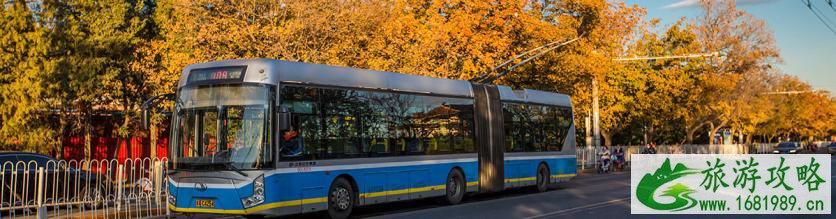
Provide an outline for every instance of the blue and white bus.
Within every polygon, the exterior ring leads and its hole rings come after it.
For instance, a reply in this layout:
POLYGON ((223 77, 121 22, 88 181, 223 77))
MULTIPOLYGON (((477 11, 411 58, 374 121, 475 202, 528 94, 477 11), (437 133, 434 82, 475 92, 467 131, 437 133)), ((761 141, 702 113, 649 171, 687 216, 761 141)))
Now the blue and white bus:
POLYGON ((248 215, 284 215, 326 210, 332 218, 347 218, 355 207, 381 203, 440 196, 452 205, 461 202, 466 193, 494 192, 513 187, 536 186, 538 191, 545 191, 550 183, 567 181, 576 174, 575 137, 571 100, 567 95, 534 90, 513 90, 508 87, 396 73, 267 59, 246 59, 193 64, 183 70, 176 92, 172 119, 169 171, 169 208, 172 212, 248 215))

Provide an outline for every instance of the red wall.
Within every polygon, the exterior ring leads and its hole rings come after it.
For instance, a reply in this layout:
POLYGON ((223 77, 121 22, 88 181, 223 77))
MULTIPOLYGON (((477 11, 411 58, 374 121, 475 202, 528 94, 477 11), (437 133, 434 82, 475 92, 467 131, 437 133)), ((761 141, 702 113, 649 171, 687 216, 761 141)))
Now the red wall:
MULTIPOLYGON (((91 159, 99 160, 104 159, 117 159, 121 161, 130 158, 143 158, 150 157, 150 138, 145 138, 135 137, 130 139, 131 147, 131 154, 128 154, 128 139, 109 137, 93 137, 91 144, 91 159)), ((63 159, 68 160, 80 160, 84 159, 84 138, 81 136, 72 136, 64 138, 63 149, 63 159)), ((168 137, 159 139, 155 145, 157 154, 157 158, 167 158, 168 154, 168 137)))

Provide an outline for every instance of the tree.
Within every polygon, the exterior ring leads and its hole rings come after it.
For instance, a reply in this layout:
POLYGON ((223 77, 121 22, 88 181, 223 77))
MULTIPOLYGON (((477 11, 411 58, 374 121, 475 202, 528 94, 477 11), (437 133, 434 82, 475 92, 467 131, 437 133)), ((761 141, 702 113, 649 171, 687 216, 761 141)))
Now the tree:
POLYGON ((705 121, 704 123, 696 122, 688 125, 689 133, 707 123, 709 127, 709 133, 715 133, 744 113, 739 112, 743 108, 735 107, 742 103, 735 103, 740 95, 756 95, 742 92, 752 90, 743 88, 744 84, 738 83, 749 74, 759 74, 770 69, 772 63, 781 61, 771 33, 764 22, 745 12, 736 9, 734 1, 714 1, 704 0, 700 2, 706 14, 701 17, 697 18, 696 32, 700 43, 704 48, 703 52, 719 52, 721 56, 708 59, 704 74, 699 75, 697 82, 702 88, 699 93, 701 102, 692 121, 705 121))
POLYGON ((772 76, 769 81, 772 91, 764 96, 764 102, 771 103, 770 107, 766 109, 766 118, 764 122, 760 123, 760 128, 756 133, 767 137, 767 141, 771 141, 776 137, 780 137, 780 139, 785 141, 792 140, 801 140, 810 139, 818 137, 828 136, 835 123, 833 117, 836 113, 835 102, 829 93, 815 91, 807 84, 801 81, 797 77, 779 74, 772 76), (779 93, 783 91, 790 91, 790 93, 779 93))
MULTIPOLYGON (((605 144, 634 144, 641 140, 674 143, 711 142, 712 134, 723 128, 732 129, 744 143, 758 136, 771 139, 775 136, 799 138, 832 134, 836 128, 834 116, 834 100, 830 94, 812 90, 808 85, 771 67, 781 60, 770 31, 762 21, 736 8, 733 1, 700 1, 705 13, 693 19, 682 19, 665 28, 659 28, 659 20, 645 20, 645 11, 641 7, 600 0, 535 1, 419 0, 348 1, 198 0, 46 0, 30 3, 14 0, 0 8, 0 50, 0 143, 3 147, 62 154, 60 144, 64 135, 85 135, 86 157, 97 130, 93 130, 92 118, 101 115, 112 115, 116 135, 125 138, 145 135, 136 125, 139 103, 152 96, 173 92, 183 68, 190 64, 225 59, 270 58, 457 79, 470 79, 519 54, 547 43, 581 37, 578 41, 543 55, 495 82, 518 89, 524 88, 560 92, 572 96, 577 125, 590 113, 592 81, 599 86, 601 129, 605 144), (614 63, 613 58, 627 56, 665 56, 717 52, 720 56, 686 59, 666 59, 614 63), (804 91, 793 95, 772 95, 768 93, 788 90, 804 91)), ((149 134, 154 145, 165 119, 157 114, 149 134)))
MULTIPOLYGON (((20 50, 15 54, 27 54, 25 61, 16 61, 25 66, 14 70, 25 75, 17 77, 19 81, 17 94, 7 95, 21 97, 15 101, 24 106, 2 111, 17 114, 20 121, 31 122, 41 121, 45 124, 41 128, 50 131, 41 131, 33 127, 25 127, 13 133, 17 135, 28 133, 39 133, 50 136, 37 144, 58 148, 60 153, 62 140, 55 141, 54 135, 62 136, 66 134, 81 133, 85 134, 85 157, 89 159, 93 130, 91 124, 93 117, 96 113, 122 111, 124 115, 131 116, 130 110, 136 105, 136 75, 127 69, 127 64, 131 57, 131 53, 144 26, 142 20, 142 11, 147 9, 143 1, 79 1, 45 0, 37 4, 38 11, 30 14, 24 23, 33 30, 30 35, 24 35, 26 40, 31 40, 31 46, 17 46, 20 50), (55 117, 59 120, 58 124, 54 124, 55 117)), ((12 122, 4 122, 4 126, 17 126, 12 122)), ((124 119, 123 127, 131 124, 128 119, 124 119)), ((122 131, 123 137, 129 131, 122 131)))
POLYGON ((41 57, 45 56, 45 46, 43 42, 43 32, 39 31, 39 26, 35 25, 36 15, 24 0, 16 0, 0 8, 2 15, 0 19, 0 50, 0 99, 0 144, 5 148, 16 150, 28 150, 47 153, 54 148, 56 132, 48 125, 49 116, 45 110, 45 104, 44 100, 47 93, 44 88, 41 57))

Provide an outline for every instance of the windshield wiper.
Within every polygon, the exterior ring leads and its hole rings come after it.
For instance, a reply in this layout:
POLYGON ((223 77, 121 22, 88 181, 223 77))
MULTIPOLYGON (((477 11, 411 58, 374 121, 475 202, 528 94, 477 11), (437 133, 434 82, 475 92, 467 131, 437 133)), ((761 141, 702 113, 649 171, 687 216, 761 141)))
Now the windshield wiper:
POLYGON ((222 164, 229 169, 230 169, 236 172, 245 177, 248 177, 248 174, 245 173, 233 165, 232 166, 232 162, 223 162, 222 164))

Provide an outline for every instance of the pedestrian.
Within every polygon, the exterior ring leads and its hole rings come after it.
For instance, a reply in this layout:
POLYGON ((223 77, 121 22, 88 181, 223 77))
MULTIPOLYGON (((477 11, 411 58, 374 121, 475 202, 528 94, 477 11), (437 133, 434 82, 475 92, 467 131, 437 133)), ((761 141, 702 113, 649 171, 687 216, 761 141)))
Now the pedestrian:
POLYGON ((657 143, 653 142, 650 144, 650 148, 651 154, 655 154, 657 153, 656 144, 657 143))
POLYGON ((623 171, 623 165, 626 161, 624 155, 623 149, 621 148, 617 148, 615 154, 615 158, 617 165, 617 169, 622 169, 623 171))
POLYGON ((650 143, 646 145, 647 146, 643 148, 643 150, 642 154, 655 154, 657 153, 655 147, 655 143, 650 143))

